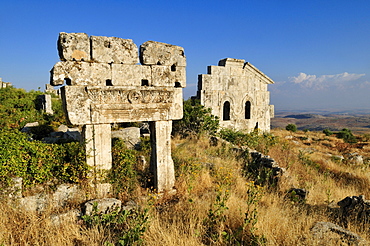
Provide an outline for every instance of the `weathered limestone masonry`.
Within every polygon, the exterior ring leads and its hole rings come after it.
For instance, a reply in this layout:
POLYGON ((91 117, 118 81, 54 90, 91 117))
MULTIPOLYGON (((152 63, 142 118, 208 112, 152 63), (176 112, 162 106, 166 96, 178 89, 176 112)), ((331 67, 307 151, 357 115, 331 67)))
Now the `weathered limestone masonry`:
MULTIPOLYGON (((56 63, 51 72, 51 85, 56 86, 66 84, 61 90, 62 98, 68 119, 72 125, 84 125, 83 130, 87 153, 87 163, 95 168, 97 172, 111 169, 112 162, 111 155, 111 123, 149 121, 150 125, 152 146, 151 169, 154 173, 156 188, 159 192, 172 189, 175 181, 173 162, 171 156, 171 141, 170 136, 172 124, 172 120, 181 119, 183 115, 182 90, 186 85, 186 58, 182 47, 152 41, 148 41, 140 46, 140 66, 139 61, 138 49, 131 39, 123 39, 114 37, 90 36, 84 33, 59 33, 58 49, 61 62, 56 63)), ((94 176, 99 183, 99 175, 94 176)))
POLYGON ((197 97, 201 100, 201 104, 212 109, 212 113, 220 118, 220 125, 223 127, 232 128, 238 130, 244 130, 251 131, 256 128, 263 131, 270 131, 270 119, 274 114, 274 109, 273 105, 269 105, 269 93, 267 90, 267 84, 275 83, 251 64, 239 59, 227 58, 219 61, 218 66, 208 66, 208 74, 201 74, 198 78, 198 88, 197 97))
POLYGON ((5 88, 11 86, 11 83, 7 82, 3 82, 1 77, 0 80, 0 88, 5 88))

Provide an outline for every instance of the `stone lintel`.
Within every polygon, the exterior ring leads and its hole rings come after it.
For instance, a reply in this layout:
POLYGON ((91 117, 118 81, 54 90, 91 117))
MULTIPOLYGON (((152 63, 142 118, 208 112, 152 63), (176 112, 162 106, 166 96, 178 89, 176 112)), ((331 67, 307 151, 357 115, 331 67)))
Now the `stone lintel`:
POLYGON ((173 161, 171 157, 171 141, 172 121, 157 121, 153 122, 150 122, 151 141, 152 145, 151 164, 151 169, 154 174, 154 178, 155 186, 157 192, 172 191, 174 186, 175 180, 174 165, 173 161))
POLYGON ((64 86, 61 91, 67 113, 67 118, 70 123, 75 125, 94 124, 104 124, 122 122, 152 121, 181 119, 183 115, 182 92, 182 88, 154 87, 104 86, 64 86))

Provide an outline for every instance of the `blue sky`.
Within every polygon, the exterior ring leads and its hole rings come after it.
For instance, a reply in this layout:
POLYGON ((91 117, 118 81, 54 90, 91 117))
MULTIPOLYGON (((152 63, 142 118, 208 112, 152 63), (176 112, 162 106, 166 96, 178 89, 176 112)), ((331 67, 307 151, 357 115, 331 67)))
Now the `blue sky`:
POLYGON ((0 77, 7 82, 12 82, 15 87, 36 90, 49 82, 49 71, 58 60, 56 45, 59 32, 83 32, 90 35, 119 37, 132 39, 138 46, 148 40, 164 42, 184 47, 187 58, 187 86, 184 90, 185 99, 195 94, 198 74, 206 73, 208 65, 216 65, 220 59, 228 57, 242 59, 250 62, 273 80, 276 84, 268 86, 271 93, 271 104, 275 105, 275 110, 300 109, 370 109, 370 0, 323 0, 319 1, 283 0, 257 0, 204 1, 200 0, 176 1, 126 1, 122 0, 88 1, 57 1, 51 0, 45 1, 35 0, 31 1, 3 0, 0 3, 0 77))

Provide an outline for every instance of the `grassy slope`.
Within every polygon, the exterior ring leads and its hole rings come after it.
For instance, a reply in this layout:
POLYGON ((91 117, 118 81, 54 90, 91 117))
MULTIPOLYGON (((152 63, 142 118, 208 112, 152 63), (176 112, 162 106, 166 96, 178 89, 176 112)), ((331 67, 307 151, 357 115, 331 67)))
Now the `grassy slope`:
MULTIPOLYGON (((151 193, 138 187, 132 195, 137 202, 150 209, 150 226, 144 235, 145 245, 200 245, 204 244, 219 245, 235 245, 235 242, 229 243, 234 238, 248 242, 252 240, 262 242, 266 237, 266 245, 317 245, 311 238, 309 230, 317 221, 330 221, 336 223, 336 218, 330 215, 337 202, 347 196, 360 195, 370 196, 369 186, 370 178, 367 145, 362 149, 355 148, 334 137, 326 137, 323 133, 309 132, 290 133, 284 130, 273 130, 273 134, 279 137, 279 144, 269 148, 269 153, 281 166, 286 168, 288 175, 281 179, 277 186, 273 187, 255 185, 251 178, 244 174, 245 159, 239 157, 226 143, 211 147, 207 138, 193 139, 173 139, 173 157, 176 167, 176 183, 177 193, 174 197, 166 194, 159 198, 156 193, 151 193), (284 198, 287 190, 292 187, 308 189, 309 194, 304 205, 284 198), (338 161, 329 155, 342 155, 346 152, 356 152, 364 156, 367 164, 359 165, 338 161), (239 234, 239 228, 244 228, 239 234), (249 216, 244 216, 247 211, 249 216)), ((88 229, 81 223, 69 222, 58 228, 51 226, 48 214, 38 216, 20 212, 2 204, 3 209, 0 210, 0 244, 11 245, 100 245, 113 240, 114 234, 102 225, 88 229)), ((349 229, 370 241, 370 230, 355 224, 349 224, 349 229)))

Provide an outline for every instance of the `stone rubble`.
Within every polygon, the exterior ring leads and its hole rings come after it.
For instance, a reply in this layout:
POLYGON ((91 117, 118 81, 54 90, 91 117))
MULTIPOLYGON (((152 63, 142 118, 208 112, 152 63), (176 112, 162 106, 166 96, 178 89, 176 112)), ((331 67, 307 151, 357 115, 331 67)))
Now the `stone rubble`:
POLYGON ((311 232, 313 237, 318 243, 318 245, 356 245, 361 246, 370 245, 365 240, 356 234, 337 225, 329 222, 318 222, 312 227, 311 232))

